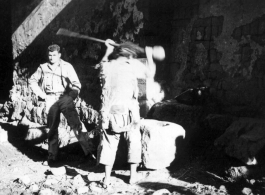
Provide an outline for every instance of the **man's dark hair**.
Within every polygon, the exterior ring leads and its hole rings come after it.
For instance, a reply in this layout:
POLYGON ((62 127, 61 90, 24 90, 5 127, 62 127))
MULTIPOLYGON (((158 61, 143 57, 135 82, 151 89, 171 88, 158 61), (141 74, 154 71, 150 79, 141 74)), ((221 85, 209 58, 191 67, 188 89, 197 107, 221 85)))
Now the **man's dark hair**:
POLYGON ((124 42, 126 43, 122 43, 117 47, 116 47, 113 54, 114 58, 116 58, 120 56, 128 57, 131 56, 134 58, 138 58, 137 57, 141 52, 142 54, 142 48, 141 48, 137 45, 131 42, 124 42))
POLYGON ((52 52, 57 51, 59 54, 60 52, 60 46, 56 44, 53 44, 49 46, 47 50, 48 52, 52 52))

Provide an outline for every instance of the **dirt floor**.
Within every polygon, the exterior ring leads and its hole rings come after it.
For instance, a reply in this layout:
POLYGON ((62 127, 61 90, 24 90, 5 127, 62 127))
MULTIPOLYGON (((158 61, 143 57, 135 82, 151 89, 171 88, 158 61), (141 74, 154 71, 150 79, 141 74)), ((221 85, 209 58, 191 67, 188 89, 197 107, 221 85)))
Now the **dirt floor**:
POLYGON ((11 194, 70 194, 143 194, 141 195, 152 194, 156 195, 169 194, 176 195, 183 194, 187 195, 208 194, 221 195, 232 194, 265 194, 264 188, 265 184, 262 177, 243 179, 235 182, 225 175, 225 171, 230 167, 239 165, 237 161, 229 158, 214 148, 213 141, 207 141, 206 137, 202 137, 185 149, 185 154, 179 157, 179 161, 167 169, 159 170, 149 170, 139 167, 139 183, 132 185, 128 184, 129 175, 128 166, 116 166, 113 171, 112 176, 112 183, 107 190, 101 188, 99 184, 104 176, 104 168, 100 165, 96 165, 95 160, 81 161, 83 156, 81 148, 78 143, 74 143, 64 148, 60 148, 60 163, 58 168, 50 168, 41 164, 47 159, 47 144, 32 145, 24 141, 24 132, 17 127, 15 123, 11 123, 0 121, 2 141, 0 145, 0 194, 6 195, 11 194), (3 140, 6 133, 8 137, 8 141, 3 140))

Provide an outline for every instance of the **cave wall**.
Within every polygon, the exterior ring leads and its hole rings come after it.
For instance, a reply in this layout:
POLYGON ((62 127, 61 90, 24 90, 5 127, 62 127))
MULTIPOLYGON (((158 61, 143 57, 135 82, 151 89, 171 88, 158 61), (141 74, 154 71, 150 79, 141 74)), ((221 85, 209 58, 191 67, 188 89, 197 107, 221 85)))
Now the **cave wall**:
MULTIPOLYGON (((77 73, 82 84, 82 89, 79 97, 84 99, 86 103, 96 109, 99 109, 100 93, 97 72, 94 67, 100 60, 105 50, 104 44, 87 40, 55 35, 59 28, 65 28, 71 31, 105 40, 109 38, 117 42, 131 41, 137 43, 141 46, 147 46, 162 45, 166 50, 170 51, 170 30, 164 31, 171 28, 171 17, 173 9, 168 10, 172 1, 170 0, 166 4, 159 1, 141 0, 60 0, 40 0, 18 1, 12 0, 12 27, 13 65, 14 69, 13 74, 14 85, 27 85, 27 78, 35 71, 39 64, 45 62, 46 58, 46 49, 49 44, 56 43, 60 45, 62 49, 62 58, 73 65, 77 73)), ((167 60, 160 63, 158 67, 158 79, 163 80, 163 74, 167 60)))
POLYGON ((264 117, 265 93, 265 66, 264 62, 265 54, 264 46, 265 26, 265 2, 261 0, 254 1, 248 0, 240 0, 228 1, 219 0, 215 1, 199 0, 189 0, 185 1, 177 0, 174 3, 174 16, 172 19, 172 42, 171 53, 172 57, 170 62, 171 92, 172 97, 180 94, 183 89, 191 87, 206 86, 210 87, 210 94, 215 97, 221 108, 221 112, 243 116, 264 117))
POLYGON ((97 72, 93 67, 101 58, 105 49, 104 44, 56 35, 58 28, 66 28, 72 31, 103 39, 111 38, 117 42, 128 40, 138 43, 142 46, 162 45, 166 51, 166 60, 162 62, 157 62, 157 70, 156 79, 165 85, 166 99, 173 98, 189 87, 208 86, 212 96, 221 108, 220 112, 243 116, 264 116, 265 94, 264 42, 265 30, 265 1, 257 0, 255 4, 250 0, 218 1, 196 0, 168 0, 164 1, 154 0, 89 0, 38 0, 18 1, 12 0, 12 23, 13 67, 13 81, 27 84, 27 79, 36 69, 39 64, 45 61, 45 52, 48 45, 55 42, 62 46, 63 58, 73 64, 83 86, 80 96, 91 106, 98 110, 100 92, 96 76, 97 72))

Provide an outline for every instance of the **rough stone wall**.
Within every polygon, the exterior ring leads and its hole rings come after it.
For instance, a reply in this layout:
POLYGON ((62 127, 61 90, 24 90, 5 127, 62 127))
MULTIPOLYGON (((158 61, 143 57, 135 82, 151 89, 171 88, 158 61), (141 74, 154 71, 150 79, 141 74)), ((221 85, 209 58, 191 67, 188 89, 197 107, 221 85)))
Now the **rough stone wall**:
POLYGON ((265 81, 264 60, 265 56, 264 49, 264 41, 265 31, 264 27, 265 7, 265 2, 261 0, 254 1, 248 0, 222 1, 210 1, 198 0, 188 1, 176 0, 174 3, 174 16, 172 22, 172 42, 171 53, 172 55, 170 69, 172 81, 172 85, 171 96, 179 95, 183 89, 204 85, 209 87, 211 95, 215 97, 223 112, 243 116, 264 116, 265 98, 265 81))
POLYGON ((98 110, 100 98, 99 82, 96 78, 97 72, 93 67, 97 63, 104 53, 104 44, 72 38, 56 36, 57 29, 62 28, 103 39, 111 38, 118 42, 126 40, 134 41, 142 46, 149 45, 162 45, 166 51, 166 61, 158 63, 156 79, 168 83, 166 91, 167 98, 171 98, 181 93, 184 89, 204 85, 209 86, 211 95, 215 97, 219 105, 224 108, 221 111, 239 115, 255 116, 264 114, 265 81, 263 64, 264 60, 264 13, 265 3, 261 0, 257 0, 255 4, 250 0, 221 1, 191 0, 169 0, 165 1, 153 0, 117 0, 113 1, 105 0, 96 1, 76 0, 44 0, 16 1, 12 0, 12 34, 14 66, 13 82, 27 83, 27 79, 37 67, 41 63, 45 61, 45 51, 48 44, 53 43, 59 43, 63 49, 63 58, 73 64, 82 83, 83 87, 80 96, 91 106, 98 110))
POLYGON ((127 40, 137 42, 140 31, 143 27, 143 13, 138 10, 138 0, 114 0, 116 1, 100 0, 89 1, 83 0, 42 0, 31 0, 29 1, 12 1, 12 28, 13 32, 12 37, 14 68, 13 78, 14 84, 23 83, 27 84, 27 78, 35 71, 39 64, 46 60, 46 49, 49 44, 54 43, 61 45, 63 59, 73 64, 76 71, 82 84, 82 90, 80 96, 89 105, 98 110, 99 104, 100 87, 97 78, 97 71, 93 68, 98 63, 104 52, 105 48, 104 44, 80 39, 59 36, 55 35, 59 28, 65 28, 71 31, 77 32, 101 39, 111 38, 117 42, 121 42, 127 40))
MULTIPOLYGON (((31 122, 42 124, 46 124, 46 118, 42 115, 45 105, 42 103, 38 102, 29 88, 27 80, 40 64, 46 61, 46 49, 49 44, 56 43, 60 45, 62 49, 62 58, 71 63, 74 67, 82 84, 79 103, 77 105, 81 120, 90 124, 95 122, 92 114, 95 110, 99 110, 101 89, 98 78, 98 70, 93 67, 99 62, 105 51, 105 47, 102 43, 56 35, 59 28, 65 28, 71 31, 105 40, 109 38, 119 43, 127 40, 137 43, 142 47, 147 46, 162 45, 168 51, 170 47, 170 42, 171 14, 173 10, 169 9, 171 0, 166 3, 162 3, 158 0, 154 1, 144 0, 116 0, 112 1, 108 0, 40 0, 18 1, 12 0, 12 16, 13 76, 13 86, 9 93, 10 101, 6 102, 3 108, 6 117, 7 116, 12 120, 21 120, 23 113, 31 122)), ((166 62, 158 63, 158 78, 162 81, 166 62)), ((61 125, 65 126, 63 118, 62 116, 61 125)))

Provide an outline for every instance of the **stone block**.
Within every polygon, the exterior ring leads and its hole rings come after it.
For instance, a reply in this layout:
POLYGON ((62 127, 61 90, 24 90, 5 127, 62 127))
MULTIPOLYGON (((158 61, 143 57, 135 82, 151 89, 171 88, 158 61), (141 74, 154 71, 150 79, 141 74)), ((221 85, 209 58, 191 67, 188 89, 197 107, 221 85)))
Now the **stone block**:
POLYGON ((218 16, 220 17, 212 17, 211 22, 212 22, 212 26, 222 26, 223 25, 223 21, 224 17, 222 16, 218 16))
POLYGON ((216 45, 214 41, 210 41, 210 49, 215 49, 216 47, 216 45))
POLYGON ((66 169, 63 165, 62 167, 50 168, 50 170, 54 176, 65 175, 66 173, 66 169))
POLYGON ((215 49, 211 49, 210 52, 209 56, 210 54, 210 62, 214 62, 217 61, 217 53, 215 49))
POLYGON ((219 32, 219 27, 217 26, 212 26, 212 30, 211 35, 213 41, 214 37, 217 37, 219 34, 218 30, 219 32))
POLYGON ((206 20, 204 22, 204 26, 207 27, 211 27, 212 25, 212 17, 208 17, 203 19, 206 20))
POLYGON ((195 28, 193 28, 190 35, 191 39, 191 41, 195 41, 197 36, 197 29, 195 28))
POLYGON ((199 9, 199 5, 194 5, 192 8, 192 16, 194 16, 198 15, 199 9))
POLYGON ((206 27, 205 30, 204 40, 209 41, 211 38, 211 27, 206 27))
POLYGON ((242 35, 249 35, 250 33, 250 26, 251 25, 247 24, 243 26, 242 27, 242 35))
POLYGON ((221 52, 217 52, 217 61, 220 61, 222 57, 222 53, 221 52))
MULTIPOLYGON (((248 69, 249 66, 250 68, 251 62, 249 59, 248 61, 246 61, 242 62, 243 67, 244 67, 248 69)), ((243 76, 247 76, 247 75, 243 75, 243 76)), ((247 74, 247 72, 245 73, 246 74, 247 74)), ((242 73, 244 74, 244 72, 242 73)), ((244 70, 244 69, 243 68, 243 70, 244 70)))
POLYGON ((183 1, 182 4, 184 7, 188 7, 188 6, 192 5, 194 0, 185 0, 187 1, 183 1))
POLYGON ((181 139, 185 138, 185 131, 182 126, 174 123, 155 120, 147 119, 141 121, 142 143, 142 160, 143 164, 146 168, 153 169, 162 169, 170 166, 175 159, 177 154, 177 147, 180 143, 181 139))
POLYGON ((263 41, 265 36, 263 35, 251 35, 251 37, 252 41, 253 41, 261 45, 263 44, 263 41))
MULTIPOLYGON (((213 80, 217 78, 217 71, 210 71, 207 76, 209 79, 213 79, 213 80)), ((214 85, 213 84, 213 86, 214 86, 214 85)))
POLYGON ((210 42, 208 41, 204 41, 200 42, 202 43, 205 49, 205 50, 209 50, 210 48, 210 42))
POLYGON ((218 63, 211 63, 210 65, 210 69, 208 69, 212 72, 222 72, 223 71, 222 66, 218 63))
POLYGON ((192 7, 187 7, 185 10, 185 18, 191 18, 193 13, 192 7))
POLYGON ((179 19, 180 15, 179 17, 179 13, 178 10, 175 10, 173 14, 173 20, 175 20, 179 19))
POLYGON ((215 140, 215 146, 222 148, 229 156, 236 158, 240 160, 245 163, 249 162, 251 158, 252 159, 264 148, 265 144, 265 130, 264 132, 265 125, 265 121, 261 119, 249 118, 240 118, 233 122, 226 130, 224 134, 215 140))
POLYGON ((261 34, 259 35, 264 34, 265 30, 265 21, 264 20, 260 20, 259 25, 258 34, 261 34))
POLYGON ((234 31, 232 37, 233 35, 233 38, 239 41, 240 39, 241 41, 242 32, 242 28, 241 27, 237 27, 234 31))
POLYGON ((259 30, 259 20, 255 20, 257 21, 253 21, 250 25, 250 34, 253 35, 257 35, 259 30))
POLYGON ((222 135, 225 131, 234 121, 238 119, 239 118, 228 115, 212 114, 211 114, 205 118, 204 123, 207 128, 210 132, 208 133, 211 133, 215 135, 215 139, 222 135))
POLYGON ((205 33, 205 28, 204 27, 200 27, 198 28, 197 29, 196 36, 196 40, 200 41, 203 40, 205 33))
POLYGON ((217 36, 221 35, 223 27, 222 26, 218 26, 218 31, 217 36))
MULTIPOLYGON (((154 104, 150 110, 149 111, 146 118, 149 119, 154 119, 156 120, 172 122, 180 125, 185 129, 186 133, 186 140, 188 143, 191 139, 195 138, 200 129, 201 128, 199 124, 202 119, 202 118, 206 117, 208 111, 207 111, 203 109, 207 109, 207 106, 204 107, 199 105, 190 105, 178 102, 177 100, 173 99, 154 104)), ((192 96, 191 94, 191 98, 193 98, 192 96)))
POLYGON ((179 13, 178 17, 179 15, 179 19, 184 19, 185 17, 185 10, 186 9, 182 8, 178 10, 179 13))
POLYGON ((243 63, 245 61, 250 61, 251 55, 251 48, 248 46, 246 46, 242 48, 242 59, 243 63))
POLYGON ((205 25, 204 19, 200 18, 198 19, 194 22, 193 27, 197 27, 196 28, 200 27, 204 27, 205 25))
POLYGON ((183 27, 187 26, 187 24, 191 21, 188 19, 180 19, 178 20, 172 21, 172 27, 175 28, 183 27))

